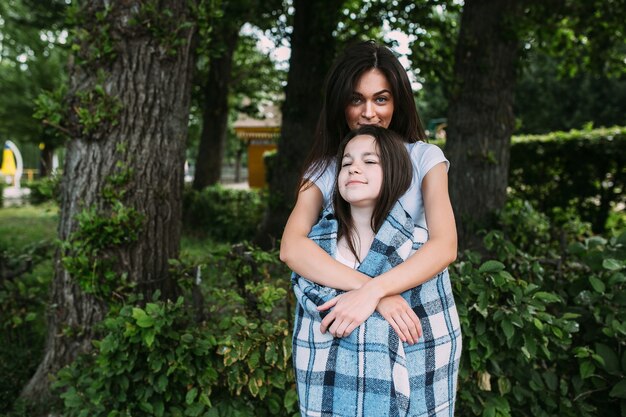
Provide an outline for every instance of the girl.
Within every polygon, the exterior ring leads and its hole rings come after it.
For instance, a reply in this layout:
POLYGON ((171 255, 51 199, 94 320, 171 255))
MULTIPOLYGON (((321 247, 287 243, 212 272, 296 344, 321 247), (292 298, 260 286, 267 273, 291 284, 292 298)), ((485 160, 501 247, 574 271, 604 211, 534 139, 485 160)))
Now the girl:
MULTIPOLYGON (((359 326, 358 330, 340 327, 332 333, 344 337, 335 338, 320 331, 320 322, 328 301, 340 297, 335 289, 321 286, 294 274, 294 291, 299 303, 296 315, 293 341, 295 370, 302 416, 390 416, 443 415, 451 410, 449 398, 453 392, 460 348, 456 340, 449 337, 459 326, 447 272, 442 273, 420 286, 404 292, 402 296, 411 307, 423 313, 428 344, 404 345, 383 317, 376 313, 359 326), (424 384, 434 376, 424 371, 434 364, 440 374, 437 384, 424 384), (441 316, 445 323, 436 323, 443 331, 434 331, 431 323, 436 316, 441 316)), ((341 262, 373 277, 401 263, 429 237, 425 230, 416 226, 397 200, 410 187, 412 166, 407 152, 398 134, 378 127, 367 126, 350 133, 340 145, 337 164, 341 167, 337 174, 334 197, 335 214, 325 211, 322 220, 314 226, 309 236, 327 252, 341 262)), ((416 324, 421 337, 419 320, 416 324)))

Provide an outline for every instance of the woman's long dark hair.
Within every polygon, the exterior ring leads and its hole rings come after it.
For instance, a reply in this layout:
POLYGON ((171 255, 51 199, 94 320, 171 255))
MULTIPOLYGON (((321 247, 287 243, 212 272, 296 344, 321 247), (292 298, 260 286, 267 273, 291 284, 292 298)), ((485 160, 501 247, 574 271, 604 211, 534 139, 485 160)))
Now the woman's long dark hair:
POLYGON ((333 202, 335 215, 338 222, 338 240, 345 236, 349 248, 357 260, 361 262, 357 252, 353 233, 354 227, 349 203, 343 199, 338 190, 338 177, 345 148, 352 138, 361 135, 373 136, 378 149, 382 173, 382 183, 380 193, 375 205, 371 221, 371 228, 376 234, 391 210, 400 197, 405 194, 411 184, 413 172, 412 164, 404 142, 401 136, 392 130, 374 126, 364 126, 349 132, 339 145, 339 149, 336 156, 337 170, 333 195, 333 202))
POLYGON ((385 76, 391 87, 391 92, 394 103, 394 110, 389 128, 399 134, 403 141, 410 143, 426 139, 426 135, 418 115, 410 82, 406 71, 390 49, 373 41, 365 41, 348 46, 333 64, 326 78, 324 100, 312 147, 304 163, 299 189, 303 186, 306 179, 314 180, 324 172, 336 154, 340 141, 350 130, 346 121, 345 110, 352 98, 356 84, 363 73, 374 68, 379 69, 385 76), (313 174, 313 178, 304 178, 305 174, 309 177, 313 174))

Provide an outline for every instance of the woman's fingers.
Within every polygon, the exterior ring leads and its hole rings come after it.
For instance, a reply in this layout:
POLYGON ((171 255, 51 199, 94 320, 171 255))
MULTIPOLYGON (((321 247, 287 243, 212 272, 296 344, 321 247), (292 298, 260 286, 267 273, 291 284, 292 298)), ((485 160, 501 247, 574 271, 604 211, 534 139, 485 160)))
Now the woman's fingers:
POLYGON ((402 341, 411 344, 417 343, 422 334, 421 322, 416 314, 410 307, 408 303, 401 296, 397 295, 383 298, 378 304, 377 309, 389 323, 402 341))
POLYGON ((402 318, 410 335, 411 344, 417 343, 418 340, 421 336, 421 324, 419 320, 413 311, 409 310, 402 313, 402 318))
POLYGON ((331 299, 325 303, 317 307, 318 311, 324 311, 329 309, 336 305, 341 295, 340 295, 331 299))
POLYGON ((335 313, 336 312, 332 311, 321 321, 320 327, 320 331, 323 335, 333 323, 334 325, 335 317, 335 313))
POLYGON ((402 342, 407 342, 407 338, 406 337, 396 322, 393 318, 394 317, 390 317, 388 321, 389 323, 397 334, 398 336, 402 342))

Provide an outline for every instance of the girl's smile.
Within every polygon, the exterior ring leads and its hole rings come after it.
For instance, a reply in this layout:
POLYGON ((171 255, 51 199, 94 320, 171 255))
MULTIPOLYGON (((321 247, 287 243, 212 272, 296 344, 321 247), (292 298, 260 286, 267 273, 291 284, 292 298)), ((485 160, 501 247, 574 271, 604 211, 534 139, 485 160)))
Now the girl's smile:
POLYGON ((353 206, 371 206, 373 207, 380 193, 382 185, 382 168, 380 164, 380 159, 378 147, 374 138, 368 135, 359 135, 350 140, 345 148, 338 178, 338 189, 343 199, 353 206))

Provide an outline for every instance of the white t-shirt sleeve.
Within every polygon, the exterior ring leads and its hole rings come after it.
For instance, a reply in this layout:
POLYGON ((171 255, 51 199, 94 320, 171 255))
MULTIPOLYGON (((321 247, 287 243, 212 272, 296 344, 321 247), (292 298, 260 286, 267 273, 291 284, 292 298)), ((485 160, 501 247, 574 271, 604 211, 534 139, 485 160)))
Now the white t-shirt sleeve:
POLYGON ((449 162, 445 157, 442 150, 438 146, 421 142, 417 142, 412 144, 407 144, 413 168, 413 179, 410 187, 406 193, 400 198, 400 200, 404 208, 411 217, 416 225, 426 229, 428 228, 426 223, 423 200, 421 189, 423 179, 426 175, 433 167, 442 162, 446 164, 446 169, 449 169, 449 162))
POLYGON ((439 163, 444 162, 446 166, 446 171, 448 171, 450 163, 446 158, 442 150, 438 146, 424 143, 420 146, 416 146, 414 150, 422 148, 421 149, 420 155, 414 155, 419 158, 418 161, 419 172, 420 188, 422 180, 430 170, 439 163))
POLYGON ((333 159, 329 164, 326 170, 319 175, 319 172, 310 170, 305 173, 305 177, 313 182, 320 190, 323 196, 323 209, 330 209, 332 202, 332 194, 334 189, 336 173, 336 163, 333 159))

